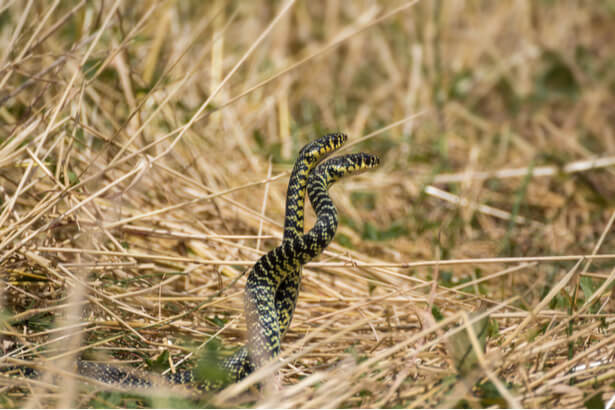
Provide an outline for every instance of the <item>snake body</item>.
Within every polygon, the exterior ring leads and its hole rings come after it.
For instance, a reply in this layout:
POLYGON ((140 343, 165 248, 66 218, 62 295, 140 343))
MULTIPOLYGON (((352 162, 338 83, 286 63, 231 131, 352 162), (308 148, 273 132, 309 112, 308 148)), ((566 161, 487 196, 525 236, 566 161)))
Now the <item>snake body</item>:
MULTIPOLYGON (((261 257, 249 272, 245 289, 244 304, 248 333, 248 343, 219 365, 228 373, 227 381, 234 382, 240 380, 251 372, 279 355, 282 337, 289 328, 296 304, 301 278, 301 269, 303 265, 320 255, 333 238, 338 224, 337 211, 328 194, 329 187, 343 176, 372 168, 379 164, 378 157, 363 153, 350 154, 333 158, 318 165, 327 155, 340 148, 347 138, 344 134, 337 133, 326 135, 304 146, 299 153, 289 180, 285 213, 284 234, 282 244, 261 257), (318 219, 308 233, 304 234, 304 209, 306 190, 318 219)), ((78 372, 102 382, 131 387, 152 387, 155 383, 138 373, 112 366, 84 361, 78 361, 78 372)), ((200 382, 192 369, 165 375, 166 381, 175 384, 197 383, 199 390, 213 390, 222 387, 221 382, 200 382)))
MULTIPOLYGON (((314 168, 325 156, 338 149, 347 141, 347 135, 340 133, 326 135, 304 146, 300 151, 289 180, 286 201, 283 241, 296 240, 304 235, 304 212, 306 191, 309 178, 314 168)), ((277 290, 275 300, 279 323, 281 338, 285 334, 291 323, 298 296, 301 279, 301 271, 302 267, 300 263, 295 269, 291 269, 282 280, 277 290)))

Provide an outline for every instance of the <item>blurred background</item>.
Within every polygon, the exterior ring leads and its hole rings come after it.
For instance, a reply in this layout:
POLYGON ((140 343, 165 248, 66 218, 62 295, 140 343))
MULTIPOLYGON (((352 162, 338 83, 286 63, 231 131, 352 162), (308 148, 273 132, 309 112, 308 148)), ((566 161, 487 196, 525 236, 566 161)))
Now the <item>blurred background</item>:
MULTIPOLYGON (((486 407, 603 407, 613 394, 613 267, 615 240, 610 230, 614 219, 615 107, 615 1, 600 1, 287 1, 7 1, 0 2, 0 248, 3 361, 28 360, 69 371, 76 356, 155 371, 195 364, 203 345, 215 340, 222 355, 244 343, 243 274, 259 256, 280 243, 289 171, 301 146, 325 133, 339 131, 349 134, 348 150, 374 153, 382 159, 379 169, 339 182, 330 192, 342 219, 334 242, 317 262, 306 267, 296 315, 285 342, 284 391, 274 397, 218 398, 218 405, 272 405, 284 407, 486 407), (488 329, 467 337, 468 318, 483 318, 488 329), (602 254, 582 261, 581 255, 602 254)), ((174 399, 95 392, 73 378, 48 371, 40 384, 29 385, 27 379, 4 379, 0 399, 4 407, 176 405, 174 399)), ((307 227, 316 218, 308 204, 307 227)))

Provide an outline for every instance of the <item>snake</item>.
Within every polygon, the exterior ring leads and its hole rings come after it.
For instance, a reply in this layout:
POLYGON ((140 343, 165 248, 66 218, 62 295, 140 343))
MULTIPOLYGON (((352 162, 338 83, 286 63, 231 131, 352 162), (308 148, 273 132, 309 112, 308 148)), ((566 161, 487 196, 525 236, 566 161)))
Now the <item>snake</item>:
MULTIPOLYGON (((248 278, 245 293, 245 307, 248 331, 248 347, 251 359, 257 368, 274 358, 279 354, 282 333, 281 322, 278 318, 281 314, 275 307, 284 304, 277 302, 276 297, 282 281, 279 274, 269 274, 275 271, 287 275, 299 272, 302 266, 320 255, 333 238, 338 224, 337 210, 328 194, 328 188, 345 175, 362 171, 375 167, 379 164, 379 159, 371 154, 358 153, 332 158, 317 166, 308 178, 308 195, 317 216, 317 221, 308 233, 286 241, 263 257, 265 272, 257 269, 258 261, 248 278)), ((295 278, 289 282, 294 289, 286 289, 282 294, 298 293, 298 286, 300 279, 295 278)), ((286 305, 294 309, 296 298, 285 301, 286 305)), ((288 312, 288 318, 292 317, 292 312, 288 312)))
MULTIPOLYGON (((333 132, 307 144, 300 151, 290 176, 287 192, 282 243, 258 259, 248 274, 244 295, 244 305, 248 334, 248 343, 218 365, 226 372, 227 376, 224 381, 201 381, 193 368, 165 375, 166 382, 174 384, 196 384, 197 389, 203 391, 219 390, 226 383, 237 382, 259 367, 276 358, 280 354, 281 342, 291 323, 300 287, 302 266, 320 255, 334 237, 338 224, 337 210, 328 194, 330 186, 346 175, 358 173, 378 166, 379 158, 371 154, 357 153, 335 157, 320 163, 327 156, 341 147, 347 141, 347 135, 333 132), (314 226, 304 235, 304 213, 306 192, 317 216, 314 226)), ((139 372, 104 364, 78 360, 78 373, 108 384, 119 384, 125 387, 154 387, 156 382, 139 372)))

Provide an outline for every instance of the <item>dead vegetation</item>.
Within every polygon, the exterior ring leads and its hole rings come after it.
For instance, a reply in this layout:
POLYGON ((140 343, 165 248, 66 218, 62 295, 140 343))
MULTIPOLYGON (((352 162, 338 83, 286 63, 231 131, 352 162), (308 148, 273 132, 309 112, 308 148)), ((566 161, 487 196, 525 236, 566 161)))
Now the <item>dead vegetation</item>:
POLYGON ((614 238, 615 62, 612 34, 615 9, 612 2, 359 1, 297 2, 54 1, 0 1, 0 247, 3 367, 31 361, 43 372, 41 379, 1 376, 0 401, 3 407, 181 406, 190 405, 305 407, 604 407, 615 394, 614 238), (352 149, 379 154, 382 168, 339 184, 331 192, 343 218, 335 241, 321 258, 305 268, 297 311, 283 349, 284 360, 219 393, 195 399, 180 392, 126 392, 84 382, 73 374, 77 356, 153 371, 195 366, 197 357, 217 342, 222 355, 244 342, 243 273, 280 240, 288 173, 299 147, 326 131, 348 132, 352 149), (284 377, 281 391, 259 393, 249 387, 278 369, 284 377))

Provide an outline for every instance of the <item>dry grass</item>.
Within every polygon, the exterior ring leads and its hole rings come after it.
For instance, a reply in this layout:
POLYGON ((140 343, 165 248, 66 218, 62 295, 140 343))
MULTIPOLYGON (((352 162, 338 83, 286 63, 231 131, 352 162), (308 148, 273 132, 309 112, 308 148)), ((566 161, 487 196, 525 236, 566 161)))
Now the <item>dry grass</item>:
POLYGON ((0 1, 0 233, 2 366, 30 360, 45 372, 39 380, 1 376, 1 406, 190 406, 379 407, 497 406, 550 407, 604 406, 615 393, 615 299, 614 177, 615 149, 615 54, 612 42, 615 7, 612 1, 379 1, 280 2, 66 1, 0 1), (147 360, 159 358, 158 367, 194 366, 203 346, 216 338, 228 350, 244 342, 243 274, 259 256, 280 242, 287 176, 299 147, 325 131, 348 132, 353 148, 381 155, 382 168, 339 184, 331 192, 343 218, 334 243, 318 261, 306 266, 296 315, 283 347, 282 391, 257 393, 250 385, 270 377, 277 367, 265 368, 216 395, 195 399, 176 392, 122 392, 75 379, 72 366, 77 356, 147 369, 147 360))

